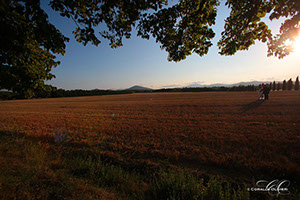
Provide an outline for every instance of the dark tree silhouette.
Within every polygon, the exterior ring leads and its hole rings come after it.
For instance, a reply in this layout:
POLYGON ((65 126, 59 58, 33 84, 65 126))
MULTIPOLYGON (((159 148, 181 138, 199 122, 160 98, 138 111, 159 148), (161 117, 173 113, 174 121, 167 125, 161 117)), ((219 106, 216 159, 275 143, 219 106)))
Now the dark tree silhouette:
POLYGON ((286 90, 287 85, 286 80, 284 80, 282 85, 282 89, 283 91, 286 90))
MULTIPOLYGON (((49 5, 53 10, 58 12, 62 16, 68 18, 76 23, 77 27, 73 32, 77 41, 85 45, 89 43, 98 46, 103 38, 109 40, 112 48, 122 46, 124 38, 130 38, 134 28, 138 36, 147 39, 153 37, 168 54, 169 61, 181 61, 193 53, 203 56, 207 54, 215 34, 212 28, 215 22, 219 0, 181 0, 168 6, 168 0, 150 0, 128 1, 111 0, 107 1, 97 0, 50 0, 49 5)), ((25 97, 30 98, 39 90, 47 89, 44 82, 55 77, 50 71, 60 63, 54 57, 59 54, 64 55, 66 43, 69 39, 62 35, 60 31, 48 21, 48 16, 41 7, 40 0, 10 0, 0 0, 0 40, 1 44, 0 55, 0 89, 7 89, 19 93, 25 97)), ((298 0, 287 0, 283 1, 267 0, 250 1, 246 0, 227 0, 226 4, 231 11, 229 16, 225 21, 225 25, 222 37, 218 43, 221 55, 232 55, 241 50, 246 50, 258 40, 268 44, 268 55, 273 55, 281 58, 289 54, 292 49, 284 42, 288 40, 294 41, 297 36, 295 33, 299 30, 300 12, 298 0), (274 36, 264 21, 268 13, 269 20, 276 20, 282 17, 287 17, 281 26, 279 34, 274 36)))
POLYGON ((299 77, 297 76, 295 83, 295 88, 293 89, 298 90, 299 90, 299 77))
POLYGON ((45 90, 49 91, 50 87, 44 84, 44 80, 49 80, 55 77, 54 75, 50 73, 52 67, 56 67, 59 63, 55 58, 54 54, 60 54, 64 55, 65 51, 65 42, 69 40, 61 34, 58 29, 47 20, 48 16, 40 7, 40 3, 38 0, 32 1, 14 1, 0 0, 0 39, 1 43, 0 54, 0 89, 7 89, 18 93, 25 98, 29 98, 33 97, 35 93, 41 90, 45 90))
POLYGON ((276 89, 276 82, 274 80, 273 85, 273 86, 272 90, 275 91, 276 89))
POLYGON ((293 82, 291 78, 290 78, 287 83, 287 88, 288 90, 292 90, 293 84, 293 82))
POLYGON ((280 89, 280 83, 278 81, 277 86, 276 90, 277 89, 278 92, 280 89))

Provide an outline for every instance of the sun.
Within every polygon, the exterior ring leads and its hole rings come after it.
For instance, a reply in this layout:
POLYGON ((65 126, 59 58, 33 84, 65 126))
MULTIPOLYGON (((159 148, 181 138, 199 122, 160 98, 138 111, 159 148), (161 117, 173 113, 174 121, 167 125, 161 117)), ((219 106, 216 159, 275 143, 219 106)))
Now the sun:
POLYGON ((299 54, 300 56, 300 34, 293 43, 293 48, 294 48, 293 52, 296 54, 299 54))

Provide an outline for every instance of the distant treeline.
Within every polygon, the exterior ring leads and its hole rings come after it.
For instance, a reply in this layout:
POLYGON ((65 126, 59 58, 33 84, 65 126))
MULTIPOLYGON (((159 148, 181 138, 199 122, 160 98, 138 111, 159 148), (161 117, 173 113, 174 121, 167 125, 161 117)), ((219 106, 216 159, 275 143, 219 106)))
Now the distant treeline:
MULTIPOLYGON (((35 98, 47 98, 68 97, 87 96, 108 95, 121 94, 142 93, 146 93, 169 92, 202 92, 225 91, 257 91, 260 86, 258 85, 238 85, 240 86, 223 87, 225 86, 217 87, 207 87, 173 88, 162 89, 150 90, 97 90, 99 89, 91 90, 83 90, 79 89, 75 90, 70 90, 58 89, 49 85, 47 90, 36 92, 35 98)), ((264 85, 268 87, 273 91, 286 90, 299 90, 299 78, 297 77, 294 83, 291 78, 287 81, 285 80, 282 82, 276 82, 274 81, 264 85)), ((16 93, 11 92, 7 91, 0 91, 0 99, 6 99, 4 100, 13 99, 22 99, 21 96, 16 93)))
POLYGON ((249 85, 245 86, 243 85, 239 85, 241 86, 225 87, 224 86, 218 87, 196 87, 178 88, 174 88, 162 89, 154 90, 151 92, 205 92, 222 91, 255 91, 257 88, 257 86, 253 85, 249 85))
MULTIPOLYGON (((123 94, 128 94, 133 93, 133 91, 125 90, 80 90, 82 89, 71 90, 57 89, 53 86, 52 88, 45 91, 36 92, 34 99, 35 98, 50 98, 65 97, 69 97, 88 96, 106 95, 123 94)), ((22 97, 16 93, 4 91, 0 92, 0 99, 6 99, 4 100, 15 99, 22 99, 22 97)))
MULTIPOLYGON (((201 92, 224 91, 255 91, 258 87, 253 85, 244 86, 240 85, 241 86, 225 87, 203 87, 187 88, 170 88, 166 89, 146 90, 83 90, 79 89, 75 90, 71 90, 57 89, 53 87, 45 91, 36 92, 35 98, 46 98, 69 97, 87 96, 108 95, 120 94, 143 93, 147 93, 170 92, 201 92)), ((22 97, 17 94, 18 93, 8 92, 0 92, 0 99, 22 99, 22 97)))
MULTIPOLYGON (((53 91, 52 91, 50 96, 48 96, 49 97, 69 97, 84 96, 88 96, 105 95, 122 94, 129 94, 133 92, 126 90, 89 90, 83 90, 79 89, 75 90, 70 90, 58 89, 53 91)), ((40 96, 43 97, 47 97, 47 96, 40 96)))

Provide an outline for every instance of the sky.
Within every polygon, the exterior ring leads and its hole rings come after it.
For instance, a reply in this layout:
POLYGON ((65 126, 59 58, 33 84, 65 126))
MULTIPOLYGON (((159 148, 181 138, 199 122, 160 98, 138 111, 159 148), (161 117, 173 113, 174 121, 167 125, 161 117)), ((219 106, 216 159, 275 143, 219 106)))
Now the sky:
MULTIPOLYGON (((280 81, 291 78, 294 80, 299 75, 300 51, 300 42, 298 42, 299 46, 296 51, 283 59, 279 59, 275 57, 267 57, 267 45, 256 40, 256 44, 251 46, 248 51, 241 51, 232 56, 222 56, 218 54, 218 48, 216 45, 221 36, 226 18, 229 14, 229 11, 222 2, 218 9, 216 23, 213 27, 216 35, 212 41, 213 45, 210 49, 208 54, 202 57, 196 54, 189 55, 185 60, 178 62, 169 62, 167 52, 161 49, 159 44, 152 37, 148 40, 137 37, 134 30, 131 39, 123 39, 123 46, 116 49, 110 49, 109 42, 104 39, 100 39, 102 43, 98 47, 88 44, 86 47, 76 41, 72 32, 76 27, 75 23, 69 19, 61 17, 58 13, 53 11, 43 0, 42 6, 49 17, 49 21, 55 25, 64 35, 70 38, 70 42, 68 42, 65 56, 58 55, 57 58, 61 63, 57 68, 53 68, 52 72, 56 78, 46 82, 58 88, 69 89, 123 89, 128 88, 134 85, 138 85, 155 89, 173 87, 182 87, 196 83, 205 85, 209 84, 220 83, 229 84, 241 82, 256 81, 280 81)), ((280 24, 284 20, 268 22, 267 23, 273 31, 278 32, 280 24)))

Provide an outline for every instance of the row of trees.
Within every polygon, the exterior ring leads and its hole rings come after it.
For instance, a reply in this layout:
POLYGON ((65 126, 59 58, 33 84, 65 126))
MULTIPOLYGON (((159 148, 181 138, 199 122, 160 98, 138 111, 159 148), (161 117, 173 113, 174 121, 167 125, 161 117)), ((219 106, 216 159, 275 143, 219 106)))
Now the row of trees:
POLYGON ((294 89, 295 90, 299 90, 299 77, 296 77, 296 81, 294 83, 291 77, 288 81, 284 80, 281 84, 281 82, 276 82, 274 81, 269 83, 269 88, 274 91, 285 90, 290 90, 294 89))

